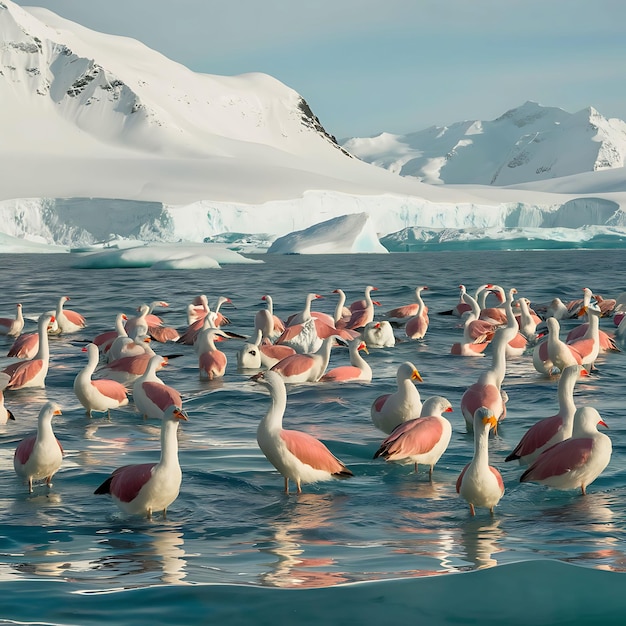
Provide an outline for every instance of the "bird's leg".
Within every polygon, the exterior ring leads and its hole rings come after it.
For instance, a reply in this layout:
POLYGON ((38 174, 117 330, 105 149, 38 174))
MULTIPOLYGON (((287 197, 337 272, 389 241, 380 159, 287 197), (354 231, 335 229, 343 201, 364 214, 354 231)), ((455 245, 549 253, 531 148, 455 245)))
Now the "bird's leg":
POLYGON ((490 509, 490 513, 493 518, 494 515, 494 507, 491 507, 490 509))
POLYGON ((50 488, 53 486, 52 482, 52 475, 46 477, 46 483, 49 489, 50 488))
POLYGON ((284 491, 288 496, 289 492, 289 479, 286 477, 285 476, 284 483, 284 491))
POLYGON ((300 494, 302 493, 301 484, 301 482, 299 478, 296 480, 297 488, 297 493, 300 494))
POLYGON ((586 488, 584 484, 582 484, 581 487, 582 494, 583 496, 586 495, 586 488))
POLYGON ((29 477, 28 482, 29 489, 29 493, 33 493, 32 478, 33 477, 29 477))
POLYGON ((147 511, 146 515, 147 519, 152 520, 152 510, 150 507, 147 511))
POLYGON ((470 511, 470 513, 473 517, 475 514, 475 509, 473 504, 471 503, 469 503, 470 511))
POLYGON ((163 510, 163 519, 166 520, 167 518, 167 517, 166 510, 167 512, 166 506, 163 510))
POLYGON ((432 482, 433 471, 433 467, 431 464, 429 471, 429 481, 432 482))

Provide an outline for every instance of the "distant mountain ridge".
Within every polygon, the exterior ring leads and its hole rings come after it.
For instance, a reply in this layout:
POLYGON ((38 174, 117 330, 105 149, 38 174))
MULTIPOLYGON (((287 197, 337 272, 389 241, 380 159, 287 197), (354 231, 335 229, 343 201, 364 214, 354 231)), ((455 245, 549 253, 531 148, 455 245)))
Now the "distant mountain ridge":
POLYGON ((441 127, 435 126, 408 135, 394 135, 387 133, 367 138, 352 138, 341 142, 345 149, 361 159, 404 176, 413 177, 430 184, 475 184, 504 186, 556 178, 586 172, 623 167, 626 161, 626 122, 616 118, 607 119, 591 107, 572 114, 559 108, 542 106, 535 102, 528 101, 519 107, 509 110, 493 121, 464 121, 441 127))

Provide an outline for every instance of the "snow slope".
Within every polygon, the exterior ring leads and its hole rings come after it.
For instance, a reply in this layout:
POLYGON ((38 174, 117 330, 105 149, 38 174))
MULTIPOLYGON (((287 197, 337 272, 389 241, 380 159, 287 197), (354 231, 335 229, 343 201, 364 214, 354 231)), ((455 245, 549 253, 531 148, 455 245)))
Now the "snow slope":
MULTIPOLYGON (((14 250, 19 240, 73 247, 128 239, 157 242, 236 240, 236 232, 269 246, 274 239, 340 217, 366 214, 368 252, 380 245, 375 238, 421 229, 436 238, 441 229, 479 237, 486 232, 506 238, 508 229, 552 229, 623 228, 623 209, 626 205, 626 179, 623 166, 623 121, 603 119, 593 110, 574 115, 528 103, 490 123, 464 123, 422 132, 431 143, 423 144, 388 135, 364 142, 363 159, 389 154, 383 165, 399 171, 420 159, 428 181, 495 181, 498 185, 426 184, 411 176, 402 176, 353 157, 330 136, 300 94, 263 73, 224 77, 195 73, 132 39, 97 33, 40 8, 22 9, 9 0, 0 0, 0 173, 0 235, 0 250, 14 250), (522 184, 528 174, 552 163, 539 177, 546 179, 522 184)), ((332 232, 324 243, 318 238, 317 250, 351 250, 363 231, 356 218, 341 221, 353 227, 343 238, 332 232)), ((302 242, 293 242, 282 250, 302 249, 302 242)))

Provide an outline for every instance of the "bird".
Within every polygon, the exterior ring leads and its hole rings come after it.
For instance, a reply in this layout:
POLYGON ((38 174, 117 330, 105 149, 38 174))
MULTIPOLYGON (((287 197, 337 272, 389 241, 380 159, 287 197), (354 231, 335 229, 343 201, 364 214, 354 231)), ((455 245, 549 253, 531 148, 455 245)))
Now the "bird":
POLYGON ((280 375, 270 370, 254 375, 252 380, 265 386, 270 391, 271 403, 266 413, 259 423, 257 430, 257 441, 261 450, 268 460, 284 478, 284 492, 289 495, 289 480, 295 481, 297 493, 302 493, 302 483, 312 483, 338 478, 349 478, 354 474, 338 459, 334 456, 322 442, 307 433, 283 428, 283 421, 287 400, 286 386, 280 375))
POLYGON ((572 437, 555 444, 543 452, 520 477, 520 482, 537 482, 560 490, 581 489, 582 496, 586 494, 586 488, 599 476, 609 463, 612 451, 611 438, 597 430, 598 426, 608 427, 596 409, 588 406, 576 409, 572 437))
POLYGON ((88 360, 87 364, 77 375, 74 380, 73 389, 76 396, 87 412, 88 416, 92 417, 92 412, 106 412, 110 418, 110 409, 127 405, 129 401, 126 388, 119 382, 109 379, 102 379, 92 380, 92 376, 99 362, 99 347, 94 343, 90 343, 82 349, 87 352, 88 360))
POLYGON ((47 329, 49 325, 55 318, 47 312, 39 316, 38 323, 38 351, 32 359, 18 362, 5 367, 2 371, 10 376, 10 380, 6 386, 7 390, 16 390, 29 387, 45 387, 45 380, 49 366, 49 359, 50 355, 47 329))
MULTIPOLYGON (((108 378, 118 381, 129 389, 137 379, 144 374, 152 357, 156 354, 147 343, 146 348, 143 354, 123 357, 110 362, 104 367, 97 370, 96 375, 99 378, 108 378)), ((167 357, 163 357, 162 362, 167 364, 167 357)))
POLYGON ((429 319, 426 306, 421 296, 421 292, 428 289, 427 285, 416 288, 416 295, 419 307, 415 315, 414 315, 407 320, 405 327, 405 334, 411 339, 422 339, 425 335, 428 329, 429 323, 429 319))
POLYGON ((33 480, 45 479, 48 487, 52 487, 52 478, 61 466, 64 452, 52 429, 52 418, 56 415, 61 415, 61 408, 54 402, 47 402, 41 409, 38 416, 36 434, 21 441, 16 448, 14 455, 14 470, 19 477, 28 480, 29 493, 33 493, 33 480))
POLYGON ((65 334, 78 332, 87 326, 85 317, 76 311, 64 308, 64 304, 71 299, 67 296, 61 296, 58 301, 56 311, 50 311, 49 314, 54 317, 58 326, 58 334, 65 334))
POLYGON ((489 408, 482 406, 475 411, 473 424, 474 436, 474 454, 471 462, 465 466, 458 478, 456 484, 456 491, 468 502, 471 515, 475 516, 475 507, 487 507, 492 515, 495 507, 503 496, 505 490, 502 476, 497 469, 489 465, 488 449, 489 441, 489 431, 497 426, 498 419, 489 408))
POLYGON ((554 316, 546 319, 548 334, 547 339, 536 345, 533 351, 533 365, 539 373, 551 375, 556 372, 560 373, 566 366, 577 364, 582 366, 582 359, 580 353, 559 338, 560 326, 559 322, 554 316))
POLYGON ((154 511, 161 511, 165 520, 168 507, 175 501, 178 496, 182 479, 182 471, 179 463, 177 433, 179 422, 188 420, 186 413, 176 406, 170 406, 164 412, 161 425, 161 454, 158 462, 129 465, 118 468, 94 491, 94 495, 109 494, 118 507, 125 513, 132 515, 143 515, 151 520, 154 511))
POLYGON ((12 357, 22 359, 30 359, 35 356, 39 348, 39 336, 37 332, 31 333, 22 334, 15 339, 7 354, 7 357, 12 357))
POLYGON ((260 328, 256 332, 256 336, 254 342, 245 342, 237 352, 236 357, 238 370, 253 369, 258 369, 262 367, 261 353, 260 346, 263 334, 260 328))
POLYGON ((261 362, 261 366, 269 370, 274 365, 288 356, 290 356, 297 353, 293 347, 287 345, 273 344, 267 339, 264 339, 259 347, 261 362))
POLYGON ((398 425, 382 443, 374 455, 374 459, 381 457, 388 461, 392 461, 405 464, 413 462, 416 474, 420 463, 429 465, 429 480, 432 480, 433 467, 439 460, 447 448, 451 439, 452 427, 448 419, 442 416, 442 412, 453 412, 452 406, 448 399, 441 396, 430 396, 423 404, 420 417, 406 421, 398 425))
POLYGON ((463 328, 463 339, 459 342, 455 342, 451 347, 450 353, 459 356, 478 356, 483 357, 485 350, 493 338, 495 331, 495 327, 490 323, 479 319, 480 312, 480 308, 475 298, 468 294, 463 290, 461 296, 464 302, 470 307, 467 312, 463 314, 465 317, 463 328))
POLYGON ((127 337, 127 335, 124 324, 128 317, 123 313, 116 314, 115 329, 103 332, 93 338, 92 343, 97 345, 101 353, 108 353, 113 343, 117 337, 127 337))
POLYGON ((261 300, 266 302, 267 307, 256 312, 254 322, 255 330, 261 330, 262 335, 262 339, 268 338, 270 341, 275 339, 283 333, 285 329, 285 326, 282 320, 273 314, 273 300, 271 296, 267 294, 262 296, 261 300))
POLYGON ((0 318, 0 335, 5 335, 11 337, 18 337, 22 332, 24 325, 24 319, 22 309, 22 304, 18 303, 16 306, 16 314, 15 318, 0 318))
POLYGON ((360 309, 353 309, 349 320, 345 324, 341 324, 340 327, 352 330, 359 330, 374 319, 374 302, 371 297, 371 292, 376 290, 379 288, 372 286, 367 286, 365 289, 365 298, 364 307, 360 309))
POLYGON ((162 419, 165 411, 169 406, 174 406, 182 410, 182 399, 179 392, 171 386, 165 384, 156 374, 157 368, 166 366, 162 357, 156 355, 151 358, 145 373, 133 383, 133 401, 136 409, 146 418, 162 419))
POLYGON ((394 393, 381 395, 374 400, 370 410, 372 422, 378 429, 387 434, 391 433, 396 426, 410 419, 420 416, 422 408, 421 397, 413 381, 422 382, 422 377, 413 363, 406 361, 399 365, 396 373, 397 389, 394 393))
POLYGON ((600 344, 599 323, 601 312, 595 303, 591 303, 582 307, 579 312, 579 316, 587 315, 586 331, 582 336, 566 341, 568 345, 580 354, 582 363, 587 371, 592 371, 596 360, 600 352, 600 344))
POLYGON ((319 380, 323 382, 340 382, 359 381, 370 382, 372 378, 372 371, 370 366, 360 355, 359 351, 362 350, 369 354, 366 344, 360 338, 356 338, 349 343, 350 365, 340 366, 327 371, 319 380))
POLYGON ((382 348, 395 346, 396 340, 392 327, 389 321, 385 320, 373 321, 364 326, 361 332, 361 336, 365 342, 368 348, 382 348))
MULTIPOLYGON (((408 305, 397 307, 386 312, 385 316, 390 319, 401 319, 413 317, 418 314, 421 305, 420 302, 421 301, 420 292, 424 289, 429 289, 426 287, 417 287, 415 290, 416 302, 408 305)), ((425 306, 425 312, 428 313, 428 308, 425 306)))
POLYGON ((496 329, 492 343, 492 365, 480 375, 478 381, 467 388, 461 399, 461 410, 465 420, 468 432, 472 430, 474 422, 474 415, 477 409, 482 406, 488 407, 500 422, 505 417, 505 404, 506 400, 503 394, 502 385, 506 372, 506 351, 508 343, 518 332, 518 326, 511 310, 512 289, 506 299, 505 306, 508 316, 507 326, 496 329))
POLYGON ((552 299, 552 300, 546 311, 545 316, 546 319, 550 318, 554 318, 558 321, 564 318, 570 317, 570 313, 567 307, 560 298, 556 297, 552 299))
POLYGON ((125 326, 126 333, 130 339, 134 339, 138 337, 142 338, 148 335, 149 330, 149 326, 147 317, 151 308, 147 304, 143 304, 138 307, 138 315, 136 315, 127 319, 125 326))
POLYGON ((339 296, 335 309, 333 317, 335 326, 340 322, 344 323, 348 321, 351 316, 351 312, 349 308, 345 306, 346 298, 346 293, 340 288, 333 290, 333 293, 337 293, 339 296))
POLYGON ((207 327, 200 331, 195 344, 198 352, 198 365, 201 378, 205 377, 209 380, 213 380, 224 376, 227 365, 227 357, 225 353, 218 349, 215 345, 215 340, 228 339, 228 335, 218 328, 207 327))
POLYGON ((578 365, 571 365, 564 369, 559 380, 557 393, 558 397, 559 409, 557 413, 549 417, 544 418, 538 421, 529 428, 513 451, 506 457, 505 461, 519 460, 521 465, 529 465, 545 450, 555 444, 572 436, 574 414, 576 410, 573 395, 575 384, 579 378, 581 369, 578 365))
POLYGON ((308 354, 295 354, 288 356, 271 367, 271 371, 276 372, 285 382, 294 383, 317 382, 324 374, 328 366, 332 347, 335 341, 335 337, 331 336, 323 340, 322 344, 316 352, 308 354))

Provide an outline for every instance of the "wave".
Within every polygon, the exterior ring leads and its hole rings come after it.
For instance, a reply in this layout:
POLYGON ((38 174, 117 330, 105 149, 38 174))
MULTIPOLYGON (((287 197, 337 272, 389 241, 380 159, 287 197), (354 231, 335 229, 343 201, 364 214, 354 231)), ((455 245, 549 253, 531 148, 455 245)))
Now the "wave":
POLYGON ((621 624, 626 610, 626 597, 622 591, 626 579, 623 573, 599 570, 552 560, 533 560, 462 573, 427 577, 373 581, 310 589, 282 589, 244 585, 196 584, 124 589, 93 590, 77 589, 76 584, 29 580, 4 584, 2 618, 18 621, 37 620, 44 614, 46 623, 91 625, 112 621, 128 625, 141 624, 205 624, 212 623, 269 625, 295 623, 300 624, 376 624, 407 621, 425 624, 535 625, 621 624))

